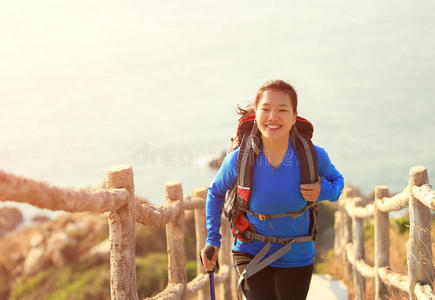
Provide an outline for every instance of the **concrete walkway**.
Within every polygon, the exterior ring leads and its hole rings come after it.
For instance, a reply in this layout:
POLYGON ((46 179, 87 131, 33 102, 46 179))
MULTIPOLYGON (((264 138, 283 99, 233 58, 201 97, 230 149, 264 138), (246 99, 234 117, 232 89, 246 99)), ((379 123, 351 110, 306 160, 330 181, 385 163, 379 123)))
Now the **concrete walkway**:
POLYGON ((346 287, 341 281, 335 280, 331 280, 329 275, 321 275, 313 274, 312 279, 310 285, 310 289, 306 300, 316 300, 320 299, 335 300, 348 300, 346 287))

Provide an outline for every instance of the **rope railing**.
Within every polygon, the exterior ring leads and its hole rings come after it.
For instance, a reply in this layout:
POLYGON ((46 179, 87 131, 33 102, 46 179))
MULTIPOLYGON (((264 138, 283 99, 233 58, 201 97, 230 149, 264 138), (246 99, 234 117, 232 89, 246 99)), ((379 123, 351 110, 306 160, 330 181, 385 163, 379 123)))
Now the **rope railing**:
POLYGON ((95 190, 88 188, 57 187, 45 182, 29 179, 4 172, 0 170, 0 201, 5 201, 9 200, 17 202, 24 202, 40 208, 44 208, 52 210, 63 210, 69 212, 81 212, 85 211, 98 212, 106 212, 115 210, 126 204, 129 198, 129 192, 124 188, 107 190, 101 189, 95 190))
POLYGON ((366 278, 375 278, 375 299, 392 299, 388 287, 394 287, 409 294, 410 299, 435 299, 433 287, 434 275, 432 256, 431 225, 431 212, 435 207, 435 193, 429 183, 426 167, 418 166, 410 169, 408 185, 400 193, 388 198, 388 187, 379 185, 375 187, 374 202, 363 207, 363 202, 361 198, 353 196, 353 189, 349 186, 345 187, 339 200, 339 209, 335 214, 335 227, 336 235, 334 245, 334 253, 341 258, 344 270, 344 279, 348 281, 353 280, 355 289, 355 299, 361 300, 366 298, 366 278), (407 254, 408 274, 404 275, 391 271, 389 258, 390 244, 390 229, 389 213, 405 208, 409 207, 410 232, 407 244, 407 254), (363 221, 369 218, 374 218, 374 234, 375 266, 370 266, 365 262, 364 243, 364 232, 363 221))
MULTIPOLYGON (((134 194, 134 184, 132 168, 128 166, 115 166, 108 169, 106 173, 105 189, 78 188, 70 187, 58 187, 45 182, 14 175, 0 170, 0 201, 7 201, 24 202, 40 208, 45 208, 51 210, 63 210, 69 212, 109 212, 108 216, 110 248, 110 290, 112 300, 138 299, 136 282, 135 245, 135 227, 137 223, 147 226, 166 227, 166 235, 168 259, 168 286, 157 295, 146 299, 151 300, 170 300, 189 299, 196 295, 198 300, 204 300, 209 299, 208 277, 199 260, 199 253, 204 246, 206 238, 205 217, 205 203, 207 192, 207 186, 195 189, 192 196, 184 196, 181 182, 177 181, 169 182, 165 184, 166 204, 158 207, 145 203, 141 197, 134 194), (197 276, 187 283, 186 264, 186 252, 184 244, 185 210, 193 210, 194 214, 196 240, 197 276)), ((231 232, 228 222, 222 222, 221 230, 222 238, 222 244, 219 254, 220 270, 215 276, 215 282, 220 288, 220 299, 232 299, 236 297, 230 283, 235 281, 234 272, 231 267, 231 232)))

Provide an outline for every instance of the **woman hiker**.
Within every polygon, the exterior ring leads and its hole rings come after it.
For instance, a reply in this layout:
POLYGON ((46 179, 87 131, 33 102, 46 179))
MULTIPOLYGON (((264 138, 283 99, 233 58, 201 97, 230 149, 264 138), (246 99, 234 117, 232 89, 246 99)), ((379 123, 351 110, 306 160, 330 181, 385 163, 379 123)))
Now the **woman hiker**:
POLYGON ((314 242, 317 231, 315 227, 317 211, 317 202, 325 200, 336 201, 343 188, 343 177, 331 162, 325 149, 311 143, 312 125, 306 120, 297 116, 297 94, 290 84, 281 80, 273 80, 267 82, 258 90, 254 101, 245 109, 238 107, 241 120, 251 120, 250 137, 244 140, 240 135, 239 147, 227 155, 209 188, 206 203, 206 220, 207 234, 206 247, 215 247, 214 255, 209 260, 202 250, 201 257, 206 269, 210 272, 215 267, 221 240, 220 229, 222 211, 227 191, 233 189, 236 201, 232 208, 232 228, 235 238, 232 250, 234 266, 239 281, 238 288, 247 300, 287 300, 291 299, 298 300, 306 299, 313 270, 314 252, 314 242))

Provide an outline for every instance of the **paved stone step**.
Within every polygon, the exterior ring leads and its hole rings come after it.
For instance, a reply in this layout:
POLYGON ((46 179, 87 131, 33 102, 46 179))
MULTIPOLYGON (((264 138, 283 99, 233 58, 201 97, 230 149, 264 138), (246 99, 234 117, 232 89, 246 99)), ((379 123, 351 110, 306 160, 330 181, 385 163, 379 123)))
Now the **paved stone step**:
POLYGON ((347 289, 345 285, 341 281, 337 280, 331 280, 330 275, 321 275, 313 274, 308 295, 306 300, 317 300, 321 299, 330 300, 348 300, 347 293, 347 289))

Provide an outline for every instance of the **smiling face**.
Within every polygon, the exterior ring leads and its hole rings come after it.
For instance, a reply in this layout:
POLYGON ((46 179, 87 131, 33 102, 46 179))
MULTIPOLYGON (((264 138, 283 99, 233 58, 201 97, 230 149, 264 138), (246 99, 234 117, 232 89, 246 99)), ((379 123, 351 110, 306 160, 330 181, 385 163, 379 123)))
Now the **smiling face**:
POLYGON ((283 139, 288 139, 290 130, 296 121, 297 112, 294 112, 292 106, 289 94, 279 90, 269 89, 263 92, 263 94, 256 105, 255 109, 256 117, 255 117, 259 129, 262 134, 263 138, 269 139, 272 143, 283 139))

